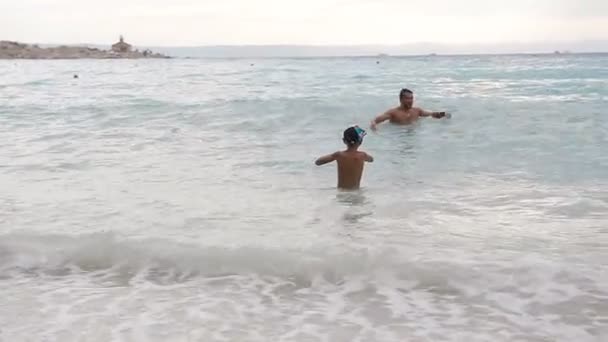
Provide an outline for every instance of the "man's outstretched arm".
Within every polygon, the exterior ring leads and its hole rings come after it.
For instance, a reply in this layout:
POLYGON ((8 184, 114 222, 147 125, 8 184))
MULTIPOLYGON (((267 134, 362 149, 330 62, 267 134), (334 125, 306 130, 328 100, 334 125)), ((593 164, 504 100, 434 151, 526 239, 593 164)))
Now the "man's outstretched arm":
POLYGON ((431 117, 436 118, 449 117, 449 114, 444 111, 436 112, 432 111, 428 111, 421 109, 420 110, 420 114, 418 114, 422 117, 431 117))
POLYGON ((390 119, 391 117, 391 110, 389 110, 373 119, 370 123, 370 126, 372 130, 376 130, 378 124, 390 119))

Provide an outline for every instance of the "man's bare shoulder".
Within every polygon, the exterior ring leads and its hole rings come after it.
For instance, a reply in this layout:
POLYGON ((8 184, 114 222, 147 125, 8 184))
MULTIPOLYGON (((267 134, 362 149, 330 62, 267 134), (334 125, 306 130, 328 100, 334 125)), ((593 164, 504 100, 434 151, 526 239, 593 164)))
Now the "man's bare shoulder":
POLYGON ((412 107, 412 110, 416 112, 417 114, 421 114, 425 111, 422 108, 418 107, 412 107))
POLYGON ((402 112, 402 111, 401 107, 396 107, 389 109, 386 113, 392 116, 392 115, 396 114, 400 112, 402 112))

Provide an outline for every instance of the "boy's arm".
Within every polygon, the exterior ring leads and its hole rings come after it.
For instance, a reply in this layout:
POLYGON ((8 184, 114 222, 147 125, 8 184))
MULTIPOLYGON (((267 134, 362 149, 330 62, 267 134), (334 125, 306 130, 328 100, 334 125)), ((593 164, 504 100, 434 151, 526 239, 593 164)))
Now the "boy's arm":
POLYGON ((365 161, 368 162, 373 162, 374 160, 374 158, 370 155, 366 153, 365 154, 365 161))
POLYGON ((322 165, 335 161, 337 157, 339 152, 334 152, 334 153, 327 155, 321 157, 316 160, 315 163, 318 166, 322 165))

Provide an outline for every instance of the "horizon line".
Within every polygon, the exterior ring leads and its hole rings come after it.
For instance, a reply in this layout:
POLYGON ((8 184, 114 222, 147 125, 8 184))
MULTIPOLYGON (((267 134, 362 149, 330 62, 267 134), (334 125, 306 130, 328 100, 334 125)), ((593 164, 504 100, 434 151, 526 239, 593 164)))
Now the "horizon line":
MULTIPOLYGON (((134 44, 131 40, 130 44, 136 46, 143 46, 165 48, 194 48, 217 47, 316 47, 337 47, 341 48, 358 47, 396 47, 420 45, 435 45, 447 47, 486 46, 496 45, 500 46, 509 45, 550 45, 593 43, 601 43, 608 44, 608 40, 604 39, 582 39, 582 40, 520 41, 490 42, 474 42, 452 43, 445 42, 423 41, 404 43, 211 43, 189 44, 172 45, 156 44, 134 44)), ((59 46, 64 45, 68 46, 89 45, 111 45, 114 43, 99 43, 87 42, 73 43, 33 42, 5 39, 0 39, 0 41, 11 41, 31 45, 54 45, 59 46)))
MULTIPOLYGON (((608 53, 608 40, 578 40, 576 41, 547 41, 535 43, 529 42, 512 42, 510 47, 505 43, 445 43, 423 42, 395 44, 248 44, 184 45, 165 46, 161 45, 140 45, 132 44, 133 48, 142 49, 150 49, 166 54, 175 59, 219 59, 223 58, 236 59, 255 58, 259 59, 274 58, 375 58, 440 57, 477 56, 553 56, 576 55, 599 55, 608 53)), ((36 43, 28 43, 23 41, 5 40, 28 45, 37 45, 44 48, 48 48, 64 46, 69 47, 84 47, 105 49, 113 44, 83 43, 72 44, 36 43)))

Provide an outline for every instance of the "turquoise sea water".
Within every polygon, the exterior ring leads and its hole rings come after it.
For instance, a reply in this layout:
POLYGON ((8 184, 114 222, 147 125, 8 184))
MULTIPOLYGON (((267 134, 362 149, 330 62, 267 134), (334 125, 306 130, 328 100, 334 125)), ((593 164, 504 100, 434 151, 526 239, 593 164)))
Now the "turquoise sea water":
POLYGON ((608 341, 608 83, 608 55, 554 55, 381 58, 149 60, 0 61, 0 339, 14 341, 608 341), (336 166, 314 167, 315 158, 341 148, 341 132, 352 123, 367 127, 371 118, 398 103, 397 95, 402 86, 414 90, 418 107, 452 112, 452 119, 424 119, 406 128, 383 124, 377 133, 369 132, 361 148, 376 158, 366 166, 360 192, 336 192, 336 166))

